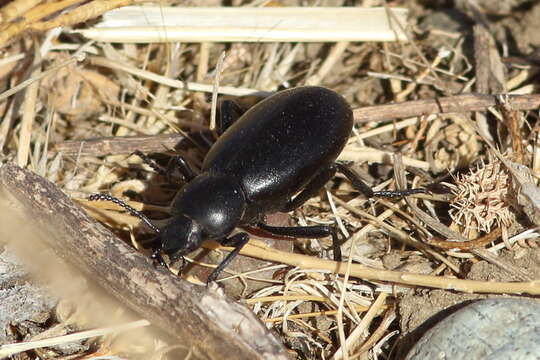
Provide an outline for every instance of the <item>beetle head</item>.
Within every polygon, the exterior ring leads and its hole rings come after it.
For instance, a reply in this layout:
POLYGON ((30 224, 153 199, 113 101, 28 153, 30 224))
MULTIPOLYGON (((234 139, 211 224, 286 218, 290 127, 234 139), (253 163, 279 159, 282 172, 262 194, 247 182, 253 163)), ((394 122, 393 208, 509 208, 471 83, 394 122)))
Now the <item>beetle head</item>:
POLYGON ((203 239, 202 228, 197 222, 184 215, 178 214, 175 217, 171 218, 162 230, 160 235, 161 241, 161 246, 159 250, 162 251, 168 255, 181 256, 187 254, 201 246, 203 239))

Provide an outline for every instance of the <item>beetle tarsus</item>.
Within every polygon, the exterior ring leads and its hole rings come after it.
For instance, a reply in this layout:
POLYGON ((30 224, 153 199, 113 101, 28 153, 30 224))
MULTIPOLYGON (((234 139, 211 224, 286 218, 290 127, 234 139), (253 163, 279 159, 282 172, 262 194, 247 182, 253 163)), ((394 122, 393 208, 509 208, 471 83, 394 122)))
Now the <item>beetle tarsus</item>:
POLYGON ((416 194, 424 194, 430 192, 426 189, 422 188, 409 189, 390 191, 389 190, 379 191, 374 191, 366 184, 362 181, 357 173, 347 166, 341 163, 336 162, 332 165, 349 180, 355 189, 359 191, 367 198, 381 197, 390 198, 399 198, 416 194))
POLYGON ((161 250, 156 250, 151 254, 151 258, 154 264, 154 265, 158 265, 164 267, 166 267, 167 266, 165 261, 161 254, 161 250))
POLYGON ((416 194, 425 194, 429 192, 425 189, 421 188, 416 188, 414 189, 399 190, 393 191, 381 191, 373 192, 373 197, 398 198, 399 198, 416 194))

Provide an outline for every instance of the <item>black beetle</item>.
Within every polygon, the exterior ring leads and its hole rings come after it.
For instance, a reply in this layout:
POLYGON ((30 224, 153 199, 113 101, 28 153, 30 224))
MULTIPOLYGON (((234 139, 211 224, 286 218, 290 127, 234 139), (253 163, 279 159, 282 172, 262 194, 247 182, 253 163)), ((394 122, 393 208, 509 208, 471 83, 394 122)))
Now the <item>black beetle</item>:
POLYGON ((146 218, 118 200, 106 195, 93 195, 92 200, 108 200, 115 201, 140 217, 159 234, 160 246, 154 251, 152 258, 162 263, 161 252, 174 257, 184 255, 200 247, 205 240, 215 240, 234 249, 210 275, 207 282, 215 280, 221 271, 238 253, 248 240, 248 234, 243 232, 229 236, 236 227, 243 224, 254 224, 266 231, 278 235, 316 238, 332 236, 334 244, 334 254, 338 261, 341 257, 336 229, 332 226, 278 227, 263 224, 265 214, 276 212, 288 212, 297 208, 314 195, 340 170, 366 197, 382 196, 389 197, 425 192, 424 189, 373 192, 371 188, 365 184, 346 166, 335 161, 347 142, 353 125, 353 115, 350 106, 342 96, 326 88, 313 86, 305 86, 282 91, 266 98, 240 116, 241 110, 231 100, 221 103, 221 121, 218 138, 205 157, 201 173, 197 175, 182 158, 178 158, 179 169, 188 182, 176 195, 171 206, 171 218, 160 231, 146 218))

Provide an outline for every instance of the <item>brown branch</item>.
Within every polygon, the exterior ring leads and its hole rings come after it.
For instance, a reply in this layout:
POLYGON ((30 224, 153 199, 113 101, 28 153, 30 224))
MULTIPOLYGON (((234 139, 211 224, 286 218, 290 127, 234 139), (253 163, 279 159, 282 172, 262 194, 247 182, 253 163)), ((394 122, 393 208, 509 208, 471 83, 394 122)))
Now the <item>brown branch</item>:
POLYGON ((502 233, 501 227, 487 234, 472 240, 464 242, 460 241, 452 241, 436 239, 432 239, 428 241, 429 245, 447 250, 455 249, 464 250, 469 250, 481 248, 490 243, 496 240, 502 233))
MULTIPOLYGON (((5 227, 18 228, 13 226, 14 221, 22 226, 38 229, 36 236, 40 238, 60 256, 127 306, 169 334, 181 340, 183 344, 203 351, 211 359, 222 359, 225 353, 227 358, 242 359, 287 359, 287 354, 282 346, 248 308, 229 299, 215 290, 189 283, 160 268, 154 268, 149 259, 133 250, 101 225, 93 220, 54 185, 46 180, 28 171, 7 163, 0 170, 0 204, 3 209, 0 225, 5 233, 5 227)), ((21 239, 15 231, 10 234, 4 234, 3 238, 21 239)))
POLYGON ((139 136, 127 137, 104 137, 85 140, 75 140, 65 141, 54 145, 52 152, 61 152, 66 155, 71 156, 103 156, 112 154, 117 155, 127 155, 132 153, 136 150, 140 150, 144 153, 159 152, 163 152, 167 149, 173 149, 185 138, 179 134, 168 134, 164 135, 139 136))
MULTIPOLYGON (((26 11, 22 13, 19 12, 17 17, 9 16, 4 20, 8 21, 0 33, 0 48, 4 47, 8 42, 12 41, 28 30, 43 31, 60 26, 67 26, 74 25, 95 18, 112 9, 133 4, 136 0, 97 0, 83 5, 77 6, 83 0, 63 0, 51 2, 50 1, 39 4, 30 9, 26 9, 23 1, 19 1, 23 6, 26 11), (56 18, 53 16, 59 14, 56 18)), ((5 9, 3 7, 0 11, 5 9)))
MULTIPOLYGON (((354 109, 354 118, 357 123, 368 122, 383 122, 401 118, 443 113, 453 113, 475 111, 484 111, 490 107, 498 105, 498 101, 495 95, 466 94, 436 99, 410 101, 396 104, 378 105, 354 109)), ((111 154, 129 154, 136 150, 140 150, 144 152, 162 152, 166 148, 174 148, 184 137, 179 134, 126 137, 112 137, 67 141, 56 144, 53 149, 54 152, 61 152, 69 156, 103 156, 111 154)), ((516 95, 510 96, 508 101, 513 110, 531 110, 540 108, 540 95, 516 95)))
MULTIPOLYGON (((354 110, 354 118, 357 123, 376 121, 374 122, 382 122, 396 119, 426 115, 446 113, 454 113, 476 111, 484 111, 488 108, 497 105, 497 95, 466 94, 435 99, 410 101, 396 104, 380 105, 358 108, 354 110)), ((533 94, 531 95, 513 95, 509 96, 509 101, 512 106, 513 110, 532 110, 540 108, 540 94, 533 94)))

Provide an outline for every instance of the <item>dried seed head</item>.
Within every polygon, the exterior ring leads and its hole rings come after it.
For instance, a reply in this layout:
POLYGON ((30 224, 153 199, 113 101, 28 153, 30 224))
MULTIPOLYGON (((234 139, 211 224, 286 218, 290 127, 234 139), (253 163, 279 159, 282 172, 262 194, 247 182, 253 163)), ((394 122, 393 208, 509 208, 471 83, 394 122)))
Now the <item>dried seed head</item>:
POLYGON ((482 162, 474 169, 467 174, 460 175, 456 180, 456 188, 454 191, 455 197, 451 203, 450 216, 454 222, 460 225, 466 230, 489 232, 494 224, 498 226, 502 225, 509 226, 513 221, 515 217, 513 212, 510 206, 513 198, 513 190, 511 186, 511 177, 505 168, 498 159, 491 160, 486 164, 482 162))

